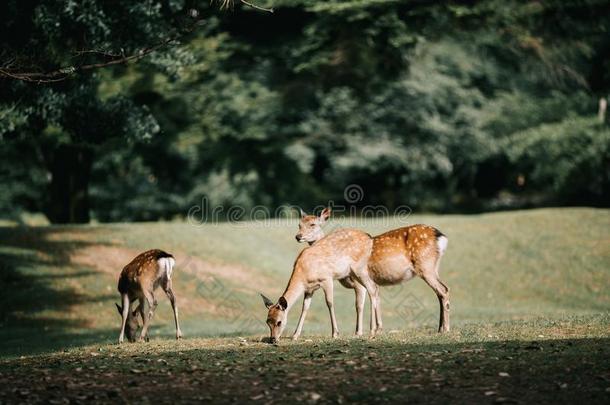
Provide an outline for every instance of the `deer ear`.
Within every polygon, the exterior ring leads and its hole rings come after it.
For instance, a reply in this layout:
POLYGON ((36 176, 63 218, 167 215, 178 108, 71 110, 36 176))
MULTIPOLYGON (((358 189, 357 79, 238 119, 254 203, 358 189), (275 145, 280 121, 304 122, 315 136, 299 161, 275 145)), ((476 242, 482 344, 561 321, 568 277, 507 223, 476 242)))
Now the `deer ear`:
POLYGON ((279 298, 278 303, 282 309, 282 310, 286 310, 288 305, 287 301, 286 300, 283 296, 279 298))
POLYGON ((299 206, 300 217, 302 218, 306 216, 307 215, 306 212, 304 212, 299 206))
POLYGON ((269 308, 274 305, 273 301, 272 301, 261 293, 259 293, 261 296, 263 300, 266 307, 269 308))
POLYGON ((122 315, 122 308, 119 304, 115 303, 117 309, 120 315, 122 315))
POLYGON ((329 216, 330 218, 331 211, 332 211, 330 207, 326 207, 320 214, 320 218, 324 221, 328 220, 329 216))

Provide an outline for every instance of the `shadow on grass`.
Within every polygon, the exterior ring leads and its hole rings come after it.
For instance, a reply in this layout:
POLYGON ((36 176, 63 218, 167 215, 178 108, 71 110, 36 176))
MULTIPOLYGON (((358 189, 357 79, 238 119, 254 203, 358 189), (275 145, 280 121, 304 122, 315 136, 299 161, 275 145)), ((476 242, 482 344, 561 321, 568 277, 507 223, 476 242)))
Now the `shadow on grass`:
POLYGON ((201 341, 175 343, 167 341, 109 347, 92 354, 89 350, 77 350, 66 354, 0 363, 8 387, 13 387, 12 391, 3 392, 0 399, 11 403, 24 395, 39 402, 65 398, 71 402, 86 399, 108 401, 114 398, 127 402, 146 402, 143 395, 158 402, 173 402, 177 397, 182 402, 209 401, 213 403, 239 403, 243 402, 280 403, 288 401, 327 403, 377 403, 381 402, 440 403, 607 403, 610 371, 607 359, 610 353, 610 339, 606 338, 517 341, 450 343, 402 343, 398 341, 358 339, 281 345, 277 347, 252 342, 246 346, 227 346, 228 342, 212 347, 201 341), (163 384, 149 383, 162 378, 163 384))
MULTIPOLYGON (((78 249, 88 246, 93 243, 60 234, 75 231, 68 228, 0 228, 0 288, 3 292, 0 296, 0 339, 3 343, 0 347, 0 356, 38 353, 70 346, 81 345, 109 337, 110 332, 97 329, 86 333, 88 320, 71 312, 74 306, 106 301, 116 296, 109 294, 101 294, 94 296, 83 295, 64 281, 93 276, 100 273, 85 269, 75 269, 70 272, 70 257, 78 249)), ((78 234, 87 233, 88 229, 78 229, 78 234)))

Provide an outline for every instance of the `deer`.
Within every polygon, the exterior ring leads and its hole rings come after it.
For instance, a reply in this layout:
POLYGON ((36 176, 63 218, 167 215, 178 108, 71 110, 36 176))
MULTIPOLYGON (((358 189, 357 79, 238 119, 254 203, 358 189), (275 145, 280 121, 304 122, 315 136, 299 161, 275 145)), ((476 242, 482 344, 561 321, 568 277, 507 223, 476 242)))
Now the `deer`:
POLYGON ((182 333, 179 325, 178 312, 175 296, 172 287, 172 274, 176 259, 170 254, 158 249, 153 249, 141 253, 122 269, 118 283, 118 291, 121 296, 121 305, 115 304, 122 318, 121 327, 118 343, 122 344, 126 333, 129 342, 135 342, 139 327, 138 312, 143 321, 143 323, 138 341, 148 340, 148 329, 157 305, 154 292, 160 285, 170 301, 173 310, 176 332, 176 339, 182 338, 182 333), (135 310, 131 312, 131 306, 135 301, 139 301, 138 305, 135 310))
MULTIPOLYGON (((343 287, 355 289, 357 318, 356 335, 362 335, 362 319, 366 292, 371 298, 371 336, 381 333, 383 328, 380 305, 379 286, 396 285, 409 280, 417 276, 423 279, 434 291, 439 301, 440 312, 438 333, 450 332, 449 311, 450 307, 449 296, 449 288, 439 278, 440 261, 447 248, 448 238, 436 228, 426 225, 418 224, 392 230, 374 237, 371 255, 368 264, 367 277, 362 278, 357 274, 353 274, 340 281, 343 287)), ((330 218, 331 208, 327 207, 318 215, 308 215, 300 209, 301 215, 298 232, 295 237, 298 242, 306 242, 312 247, 325 237, 322 225, 330 218)))
POLYGON ((367 265, 372 248, 372 239, 369 234, 355 229, 341 229, 321 238, 314 244, 303 249, 296 258, 291 276, 283 293, 276 303, 261 294, 264 303, 268 311, 266 322, 270 331, 270 342, 274 344, 278 342, 286 326, 288 313, 300 296, 304 296, 302 309, 296 329, 292 337, 295 341, 302 333, 303 326, 314 292, 319 289, 323 290, 330 317, 333 338, 338 337, 339 333, 334 310, 334 280, 340 280, 348 278, 352 274, 359 278, 367 279, 367 265))

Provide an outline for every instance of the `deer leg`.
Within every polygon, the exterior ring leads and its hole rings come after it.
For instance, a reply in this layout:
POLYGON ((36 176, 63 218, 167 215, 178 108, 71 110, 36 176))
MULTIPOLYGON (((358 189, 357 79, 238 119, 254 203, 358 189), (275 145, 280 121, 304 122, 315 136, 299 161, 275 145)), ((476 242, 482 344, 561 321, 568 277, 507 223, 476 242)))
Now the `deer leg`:
POLYGON ((140 336, 139 340, 141 341, 146 338, 150 322, 152 319, 157 303, 155 298, 152 292, 144 290, 145 301, 147 305, 148 312, 144 318, 144 324, 140 336))
POLYGON ((375 336, 379 327, 376 320, 381 319, 380 310, 378 309, 379 293, 379 289, 377 285, 364 273, 360 272, 358 280, 365 288, 369 296, 371 304, 371 336, 375 336))
POLYGON ((171 279, 170 279, 164 284, 163 288, 172 306, 174 316, 176 332, 176 339, 182 338, 182 333, 179 324, 178 313, 178 309, 173 291, 171 279))
POLYGON ((124 339, 125 330, 127 319, 129 315, 130 307, 130 302, 129 297, 127 294, 123 294, 122 297, 122 321, 120 333, 118 341, 119 344, 123 343, 124 339))
POLYGON ((377 303, 376 302, 375 314, 376 326, 377 324, 376 332, 377 334, 382 333, 383 329, 382 319, 381 312, 381 304, 380 291, 380 287, 377 285, 375 285, 375 292, 377 303))
MULTIPOLYGON (((145 320, 145 315, 144 300, 140 299, 137 308, 136 306, 136 310, 140 315, 142 319, 142 327, 145 320)), ((146 336, 146 341, 148 341, 148 336, 146 336)))
POLYGON ((293 340, 297 340, 301 334, 306 315, 310 306, 313 293, 310 293, 306 292, 304 296, 302 310, 298 323, 297 327, 292 337, 293 340))
POLYGON ((371 334, 373 335, 381 333, 383 328, 382 323, 380 303, 379 287, 373 283, 371 287, 373 291, 373 294, 371 298, 371 318, 370 322, 371 334))
POLYGON ((447 332, 450 330, 449 315, 449 309, 450 305, 449 300, 449 288, 437 277, 439 276, 435 274, 430 276, 426 275, 423 276, 424 281, 433 289, 437 296, 439 301, 440 309, 439 326, 438 333, 447 332))
POLYGON ((141 300, 136 308, 136 311, 138 311, 141 317, 143 322, 144 322, 145 316, 144 307, 142 302, 141 300))
MULTIPOLYGON (((356 333, 355 331, 356 336, 362 336, 363 332, 363 322, 364 306, 366 298, 366 288, 359 283, 355 282, 354 287, 356 299, 356 310, 357 314, 356 333)), ((371 315, 371 323, 373 319, 371 315)))
POLYGON ((379 303, 379 288, 369 275, 367 262, 365 261, 354 265, 351 269, 353 278, 365 288, 369 296, 371 303, 371 336, 374 337, 379 329, 381 331, 381 315, 379 303))
MULTIPOLYGON (((143 300, 140 300, 137 307, 136 306, 136 311, 138 311, 142 319, 142 322, 144 322, 145 318, 145 310, 143 300)), ((143 326, 143 323, 142 324, 143 326)))
POLYGON ((334 338, 338 337, 339 333, 335 314, 334 309, 334 289, 333 280, 331 279, 323 283, 322 286, 325 296, 327 306, 329 310, 331 320, 332 332, 332 337, 334 338))
POLYGON ((366 289, 358 282, 351 276, 338 280, 345 288, 349 288, 354 290, 355 294, 355 301, 357 318, 356 321, 356 327, 355 336, 362 336, 362 328, 364 309, 364 305, 366 297, 366 289))

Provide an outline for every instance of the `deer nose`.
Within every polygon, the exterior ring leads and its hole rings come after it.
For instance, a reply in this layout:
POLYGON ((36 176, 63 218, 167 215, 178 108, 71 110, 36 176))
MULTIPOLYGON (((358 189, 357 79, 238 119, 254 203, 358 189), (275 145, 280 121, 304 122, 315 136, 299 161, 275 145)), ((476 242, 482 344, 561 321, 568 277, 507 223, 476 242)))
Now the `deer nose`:
POLYGON ((275 337, 271 337, 270 339, 270 343, 272 344, 276 344, 277 342, 277 338, 275 337))
POLYGON ((297 234, 295 237, 298 242, 300 242, 302 237, 301 234, 297 234))

